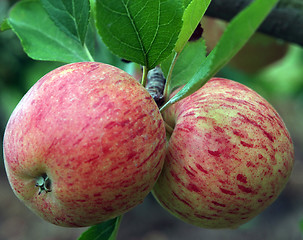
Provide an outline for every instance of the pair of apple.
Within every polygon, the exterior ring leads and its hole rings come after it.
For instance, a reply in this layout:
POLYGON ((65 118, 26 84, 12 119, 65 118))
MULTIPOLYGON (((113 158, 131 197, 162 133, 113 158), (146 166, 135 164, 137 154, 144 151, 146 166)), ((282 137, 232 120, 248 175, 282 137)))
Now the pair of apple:
POLYGON ((225 228, 236 227, 254 217, 276 199, 284 187, 291 172, 293 164, 293 145, 289 134, 282 120, 269 103, 252 90, 234 81, 223 79, 213 79, 195 93, 173 105, 161 115, 156 104, 146 90, 131 76, 115 67, 100 63, 86 62, 66 65, 52 71, 39 80, 22 99, 12 114, 6 128, 4 139, 4 160, 9 181, 14 192, 20 200, 41 217, 57 225, 72 227, 93 225, 125 213, 143 201, 147 194, 151 191, 162 206, 184 221, 203 227, 216 228, 225 228), (164 120, 174 130, 167 144, 164 120))

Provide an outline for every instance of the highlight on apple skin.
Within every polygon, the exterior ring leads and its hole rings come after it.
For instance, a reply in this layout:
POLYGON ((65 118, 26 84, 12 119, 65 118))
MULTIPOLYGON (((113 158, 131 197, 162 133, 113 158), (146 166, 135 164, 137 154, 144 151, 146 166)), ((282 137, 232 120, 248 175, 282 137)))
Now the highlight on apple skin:
POLYGON ((164 120, 174 129, 170 138, 164 168, 153 190, 153 194, 160 204, 171 213, 185 222, 205 228, 235 228, 255 217, 273 202, 280 194, 287 182, 292 170, 294 159, 294 150, 292 140, 281 118, 273 107, 263 98, 254 91, 239 83, 225 79, 213 78, 195 93, 173 105, 164 112, 164 120))
POLYGON ((46 220, 57 225, 71 227, 91 226, 123 214, 143 201, 154 185, 161 171, 164 162, 166 147, 166 140, 164 122, 157 106, 147 91, 132 77, 118 68, 105 64, 93 62, 83 62, 70 64, 57 68, 40 79, 28 92, 20 102, 12 114, 6 128, 4 138, 4 150, 5 166, 10 184, 16 196, 28 206, 34 212, 46 220))

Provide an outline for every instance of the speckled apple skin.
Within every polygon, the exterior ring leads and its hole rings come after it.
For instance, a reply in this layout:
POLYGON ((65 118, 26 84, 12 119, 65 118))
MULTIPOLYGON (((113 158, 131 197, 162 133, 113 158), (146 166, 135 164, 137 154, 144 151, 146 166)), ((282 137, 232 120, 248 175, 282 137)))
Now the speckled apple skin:
POLYGON ((5 166, 10 184, 17 197, 38 215, 53 224, 70 227, 90 226, 120 215, 126 212, 143 201, 154 185, 162 169, 165 156, 166 140, 164 123, 157 106, 147 91, 133 78, 122 70, 102 63, 86 62, 65 65, 47 74, 34 85, 22 99, 12 114, 6 128, 4 138, 4 150, 5 166), (39 189, 35 186, 37 177, 41 176, 45 172, 51 180, 51 192, 43 192, 38 196, 39 189))
POLYGON ((163 207, 185 222, 206 228, 235 228, 256 216, 273 202, 282 191, 291 173, 294 159, 294 150, 291 138, 282 120, 276 111, 267 101, 252 90, 241 84, 230 80, 214 78, 195 93, 171 106, 164 114, 165 121, 174 128, 173 132, 169 141, 168 151, 163 170, 153 190, 153 194, 163 207))

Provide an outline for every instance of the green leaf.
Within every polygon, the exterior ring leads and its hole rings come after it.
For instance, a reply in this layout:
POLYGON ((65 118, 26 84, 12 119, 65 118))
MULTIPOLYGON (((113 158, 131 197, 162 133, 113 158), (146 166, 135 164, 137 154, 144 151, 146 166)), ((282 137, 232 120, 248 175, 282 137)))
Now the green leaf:
POLYGON ((107 0, 97 0, 93 5, 97 8, 93 10, 96 20, 96 26, 104 42, 113 53, 123 58, 145 66, 149 69, 153 68, 170 55, 176 43, 182 24, 183 9, 181 0, 154 0, 150 1, 142 0, 121 0, 117 1, 107 0))
POLYGON ((115 240, 117 235, 118 231, 122 218, 121 216, 116 218, 115 218, 99 224, 91 227, 88 230, 81 234, 81 236, 77 239, 80 240, 115 240))
POLYGON ((245 9, 238 14, 230 23, 221 38, 219 42, 203 63, 200 68, 188 83, 172 98, 161 108, 161 112, 174 103, 188 96, 200 88, 227 63, 231 60, 234 55, 241 49, 263 21, 278 1, 279 0, 255 0, 245 9))
POLYGON ((44 8, 51 18, 60 29, 60 30, 64 32, 71 37, 72 37, 84 44, 88 26, 90 13, 90 8, 88 0, 41 0, 42 4, 44 8))
POLYGON ((175 47, 175 51, 178 53, 182 51, 183 48, 191 36, 201 20, 211 1, 212 0, 192 0, 189 4, 189 0, 185 0, 184 3, 186 7, 186 8, 183 15, 183 23, 181 31, 179 35, 178 40, 175 47))
POLYGON ((183 5, 185 9, 186 9, 188 5, 189 5, 192 0, 183 0, 183 5))
POLYGON ((9 6, 7 5, 9 5, 8 1, 0 1, 0 31, 5 31, 10 29, 10 27, 7 22, 6 15, 7 17, 7 13, 9 6))
MULTIPOLYGON (((194 75, 200 67, 202 62, 206 59, 206 47, 205 42, 202 38, 197 41, 188 42, 178 57, 172 72, 171 80, 168 92, 170 92, 176 88, 181 86, 187 83, 194 75)), ((170 67, 173 60, 173 55, 172 55, 161 63, 161 67, 164 74, 166 78, 170 67)))
POLYGON ((302 234, 303 234, 303 219, 302 219, 299 224, 300 229, 302 234))
POLYGON ((8 19, 5 19, 1 22, 0 27, 0 31, 4 31, 12 29, 11 28, 8 22, 8 19))
POLYGON ((80 42, 62 32, 54 23, 44 9, 40 1, 38 0, 25 0, 17 3, 11 10, 8 20, 9 25, 19 38, 24 50, 28 55, 30 57, 36 60, 44 60, 66 62, 66 63, 82 61, 91 61, 92 59, 86 47, 83 47, 80 42))

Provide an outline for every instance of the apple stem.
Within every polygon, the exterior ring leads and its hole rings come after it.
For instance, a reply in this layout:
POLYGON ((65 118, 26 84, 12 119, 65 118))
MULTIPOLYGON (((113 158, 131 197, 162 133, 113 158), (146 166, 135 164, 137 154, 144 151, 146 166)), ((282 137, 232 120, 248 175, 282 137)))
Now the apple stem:
POLYGON ((39 187, 39 191, 38 195, 40 195, 44 190, 47 194, 47 192, 51 192, 52 191, 51 188, 51 181, 47 175, 47 174, 43 173, 45 174, 43 174, 36 179, 36 185, 34 186, 39 187))
POLYGON ((148 70, 146 66, 143 66, 143 70, 141 82, 142 86, 145 87, 147 82, 147 78, 148 70))

